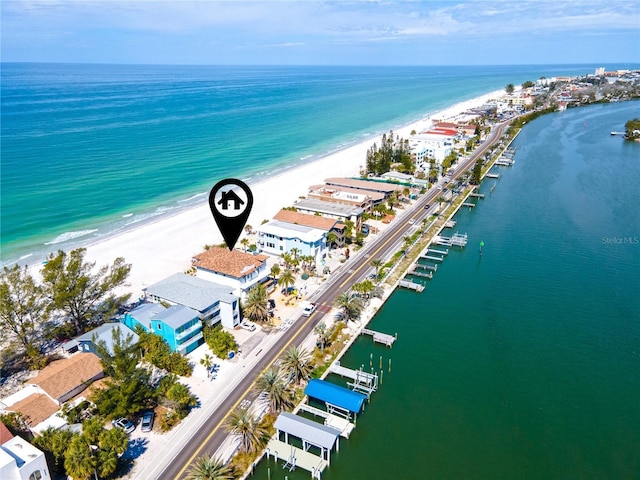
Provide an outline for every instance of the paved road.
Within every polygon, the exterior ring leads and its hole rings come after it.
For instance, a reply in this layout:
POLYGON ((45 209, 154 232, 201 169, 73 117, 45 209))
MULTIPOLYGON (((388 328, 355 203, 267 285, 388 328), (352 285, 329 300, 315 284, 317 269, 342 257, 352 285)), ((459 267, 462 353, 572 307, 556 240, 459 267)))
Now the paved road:
MULTIPOLYGON (((186 470, 193 460, 204 453, 213 454, 223 442, 227 435, 223 425, 229 413, 245 399, 253 400, 256 394, 252 390, 252 385, 259 374, 276 360, 290 345, 299 345, 322 319, 325 313, 334 305, 336 297, 354 283, 366 277, 373 269, 370 264, 373 259, 386 258, 396 251, 403 238, 414 225, 419 223, 430 214, 430 209, 423 208, 442 193, 437 189, 433 188, 420 198, 411 211, 399 216, 394 223, 393 227, 386 230, 364 247, 347 262, 343 266, 343 270, 335 272, 330 280, 311 300, 318 304, 318 310, 309 317, 300 317, 293 324, 255 366, 249 370, 231 395, 227 397, 185 447, 162 472, 160 479, 180 480, 184 478, 186 470)), ((466 160, 457 167, 451 178, 456 179, 471 167, 479 156, 484 154, 502 134, 507 123, 503 123, 494 128, 483 144, 466 160)))

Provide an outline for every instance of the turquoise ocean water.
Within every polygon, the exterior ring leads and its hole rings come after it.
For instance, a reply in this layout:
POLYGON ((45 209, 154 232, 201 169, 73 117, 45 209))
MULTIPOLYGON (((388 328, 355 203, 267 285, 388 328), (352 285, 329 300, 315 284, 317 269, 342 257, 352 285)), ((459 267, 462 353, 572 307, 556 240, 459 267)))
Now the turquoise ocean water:
MULTIPOLYGON (((640 374, 640 244, 640 147, 608 134, 640 114, 640 102, 593 106, 541 117, 527 126, 513 144, 518 148, 515 167, 506 169, 490 195, 491 180, 481 186, 487 197, 473 210, 458 213, 458 229, 469 234, 470 244, 464 251, 451 253, 422 295, 397 290, 373 320, 372 327, 400 337, 393 349, 372 346, 370 338, 360 338, 342 361, 349 366, 368 365, 372 354, 375 368, 381 355, 385 371, 382 384, 349 440, 343 441, 323 479, 631 479, 640 477, 640 374), (476 245, 486 242, 481 258, 476 245)), ((220 178, 233 175, 252 181, 474 96, 541 76, 589 74, 595 66, 443 67, 403 68, 204 67, 2 64, 1 232, 3 262, 69 246, 202 201, 207 190, 220 178)), ((286 472, 289 480, 310 478, 307 471, 286 472)), ((255 478, 267 479, 267 464, 261 464, 255 478)), ((281 467, 272 466, 272 478, 284 478, 281 467)))
POLYGON ((231 176, 252 181, 304 162, 472 97, 543 76, 584 74, 593 72, 595 65, 458 67, 295 67, 145 66, 2 63, 1 68, 1 259, 3 264, 20 258, 29 263, 48 251, 70 247, 204 201, 206 193, 219 179, 231 176))
MULTIPOLYGON (((499 167, 500 180, 486 179, 480 189, 487 196, 471 211, 465 209, 456 214, 457 229, 470 235, 468 247, 450 253, 422 294, 397 289, 375 317, 370 327, 399 336, 392 349, 372 345, 370 337, 360 337, 340 363, 347 366, 379 369, 382 356, 383 382, 359 419, 355 432, 333 453, 331 466, 321 477, 326 480, 421 479, 640 479, 640 263, 640 145, 610 135, 629 119, 640 116, 640 101, 618 104, 596 105, 544 116, 527 125, 513 143, 517 150, 514 167, 499 167), (479 242, 486 244, 480 257, 479 242)), ((272 462, 259 464, 253 479, 269 478, 294 480, 310 478, 306 470, 284 471, 272 462)), ((344 383, 343 379, 330 377, 331 382, 344 383)))

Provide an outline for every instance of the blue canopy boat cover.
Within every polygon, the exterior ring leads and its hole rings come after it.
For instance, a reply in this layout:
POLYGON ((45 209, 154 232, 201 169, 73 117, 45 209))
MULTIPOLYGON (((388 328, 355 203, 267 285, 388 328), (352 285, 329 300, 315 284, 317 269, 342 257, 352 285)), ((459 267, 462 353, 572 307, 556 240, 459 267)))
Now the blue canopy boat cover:
POLYGON ((360 393, 352 391, 344 387, 319 379, 311 379, 308 384, 305 390, 305 395, 355 413, 359 413, 367 397, 360 393))

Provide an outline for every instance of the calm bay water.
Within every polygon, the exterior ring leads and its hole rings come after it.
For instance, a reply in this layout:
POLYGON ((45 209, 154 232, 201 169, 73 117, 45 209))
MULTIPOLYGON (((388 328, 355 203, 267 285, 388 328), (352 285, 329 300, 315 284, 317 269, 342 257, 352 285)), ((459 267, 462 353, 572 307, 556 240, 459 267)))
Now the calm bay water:
POLYGON ((595 66, 388 67, 285 67, 161 66, 46 64, 3 64, 1 71, 1 214, 2 262, 62 248, 132 226, 157 215, 166 215, 204 200, 207 190, 221 178, 233 176, 253 181, 428 114, 477 95, 544 76, 589 74, 595 66))
MULTIPOLYGON (((450 253, 422 295, 398 289, 372 321, 372 328, 400 337, 392 349, 373 346, 369 337, 360 337, 341 362, 348 366, 369 368, 371 353, 376 371, 383 356, 383 383, 367 407, 350 439, 342 441, 323 480, 406 479, 634 479, 640 478, 640 295, 640 145, 609 136, 611 130, 620 130, 628 119, 640 116, 640 102, 587 107, 541 117, 527 126, 512 144, 518 148, 514 167, 500 169, 501 180, 486 179, 481 190, 488 195, 472 211, 464 210, 457 215, 457 229, 470 235, 467 249, 450 253), (477 245, 485 241, 482 257, 477 245)), ((266 479, 270 467, 272 479, 308 479, 307 471, 284 472, 272 463, 261 462, 253 478, 266 479)))

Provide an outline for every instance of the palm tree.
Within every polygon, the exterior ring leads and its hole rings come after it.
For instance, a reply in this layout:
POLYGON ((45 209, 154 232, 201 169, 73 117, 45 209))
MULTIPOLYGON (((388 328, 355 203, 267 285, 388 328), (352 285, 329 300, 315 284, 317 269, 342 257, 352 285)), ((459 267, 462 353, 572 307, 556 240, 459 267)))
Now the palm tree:
POLYGON ((283 410, 291 405, 284 378, 276 368, 270 367, 261 374, 256 381, 255 388, 259 391, 266 392, 268 404, 269 404, 269 412, 273 414, 283 410))
POLYGON ((378 278, 380 270, 380 269, 384 264, 383 260, 379 258, 376 258, 370 262, 370 265, 374 267, 376 270, 376 278, 378 278))
POLYGON ((226 465, 216 459, 206 454, 197 459, 188 471, 187 480, 233 480, 235 476, 233 468, 229 465, 226 465))
POLYGON ((244 230, 248 236, 249 235, 252 234, 253 230, 253 228, 250 224, 246 224, 244 228, 244 230))
POLYGON ((200 364, 201 364, 206 368, 208 379, 211 375, 211 368, 213 365, 214 360, 212 356, 211 355, 207 353, 200 360, 200 364))
POLYGON ((360 298, 356 296, 353 292, 345 291, 338 296, 336 300, 336 306, 340 308, 343 314, 345 321, 347 322, 350 320, 356 320, 359 316, 361 312, 363 307, 360 298))
POLYGON ((286 269, 282 272, 278 278, 278 283, 284 288, 287 293, 289 293, 288 289, 295 284, 295 276, 291 270, 286 269))
POLYGON ((330 333, 325 323, 321 321, 314 329, 314 333, 318 334, 318 344, 320 342, 321 352, 324 352, 324 349, 330 338, 330 333))
POLYGON ((245 237, 239 242, 243 245, 245 254, 247 251, 247 247, 249 246, 250 242, 250 240, 249 239, 245 237))
POLYGON ((64 465, 65 471, 75 479, 84 480, 88 480, 94 473, 97 466, 97 459, 92 455, 90 446, 84 440, 81 436, 75 436, 71 441, 65 454, 64 465))
POLYGON ((292 378, 296 384, 300 384, 304 380, 308 379, 313 369, 308 352, 304 349, 300 349, 294 346, 293 346, 285 352, 281 362, 281 367, 286 375, 292 378))
POLYGON ((239 436, 241 441, 240 450, 245 453, 256 452, 264 445, 267 435, 267 431, 251 413, 248 408, 239 408, 230 413, 226 423, 226 426, 229 433, 239 436))
POLYGON ((269 318, 267 294, 266 289, 263 284, 256 284, 249 290, 246 301, 243 306, 243 312, 244 316, 255 322, 264 322, 269 318))
POLYGON ((326 236, 326 241, 329 248, 331 249, 336 242, 338 237, 338 235, 333 231, 329 231, 326 236))
POLYGON ((271 267, 270 274, 273 278, 276 278, 279 274, 281 270, 279 265, 277 264, 275 264, 271 267))

